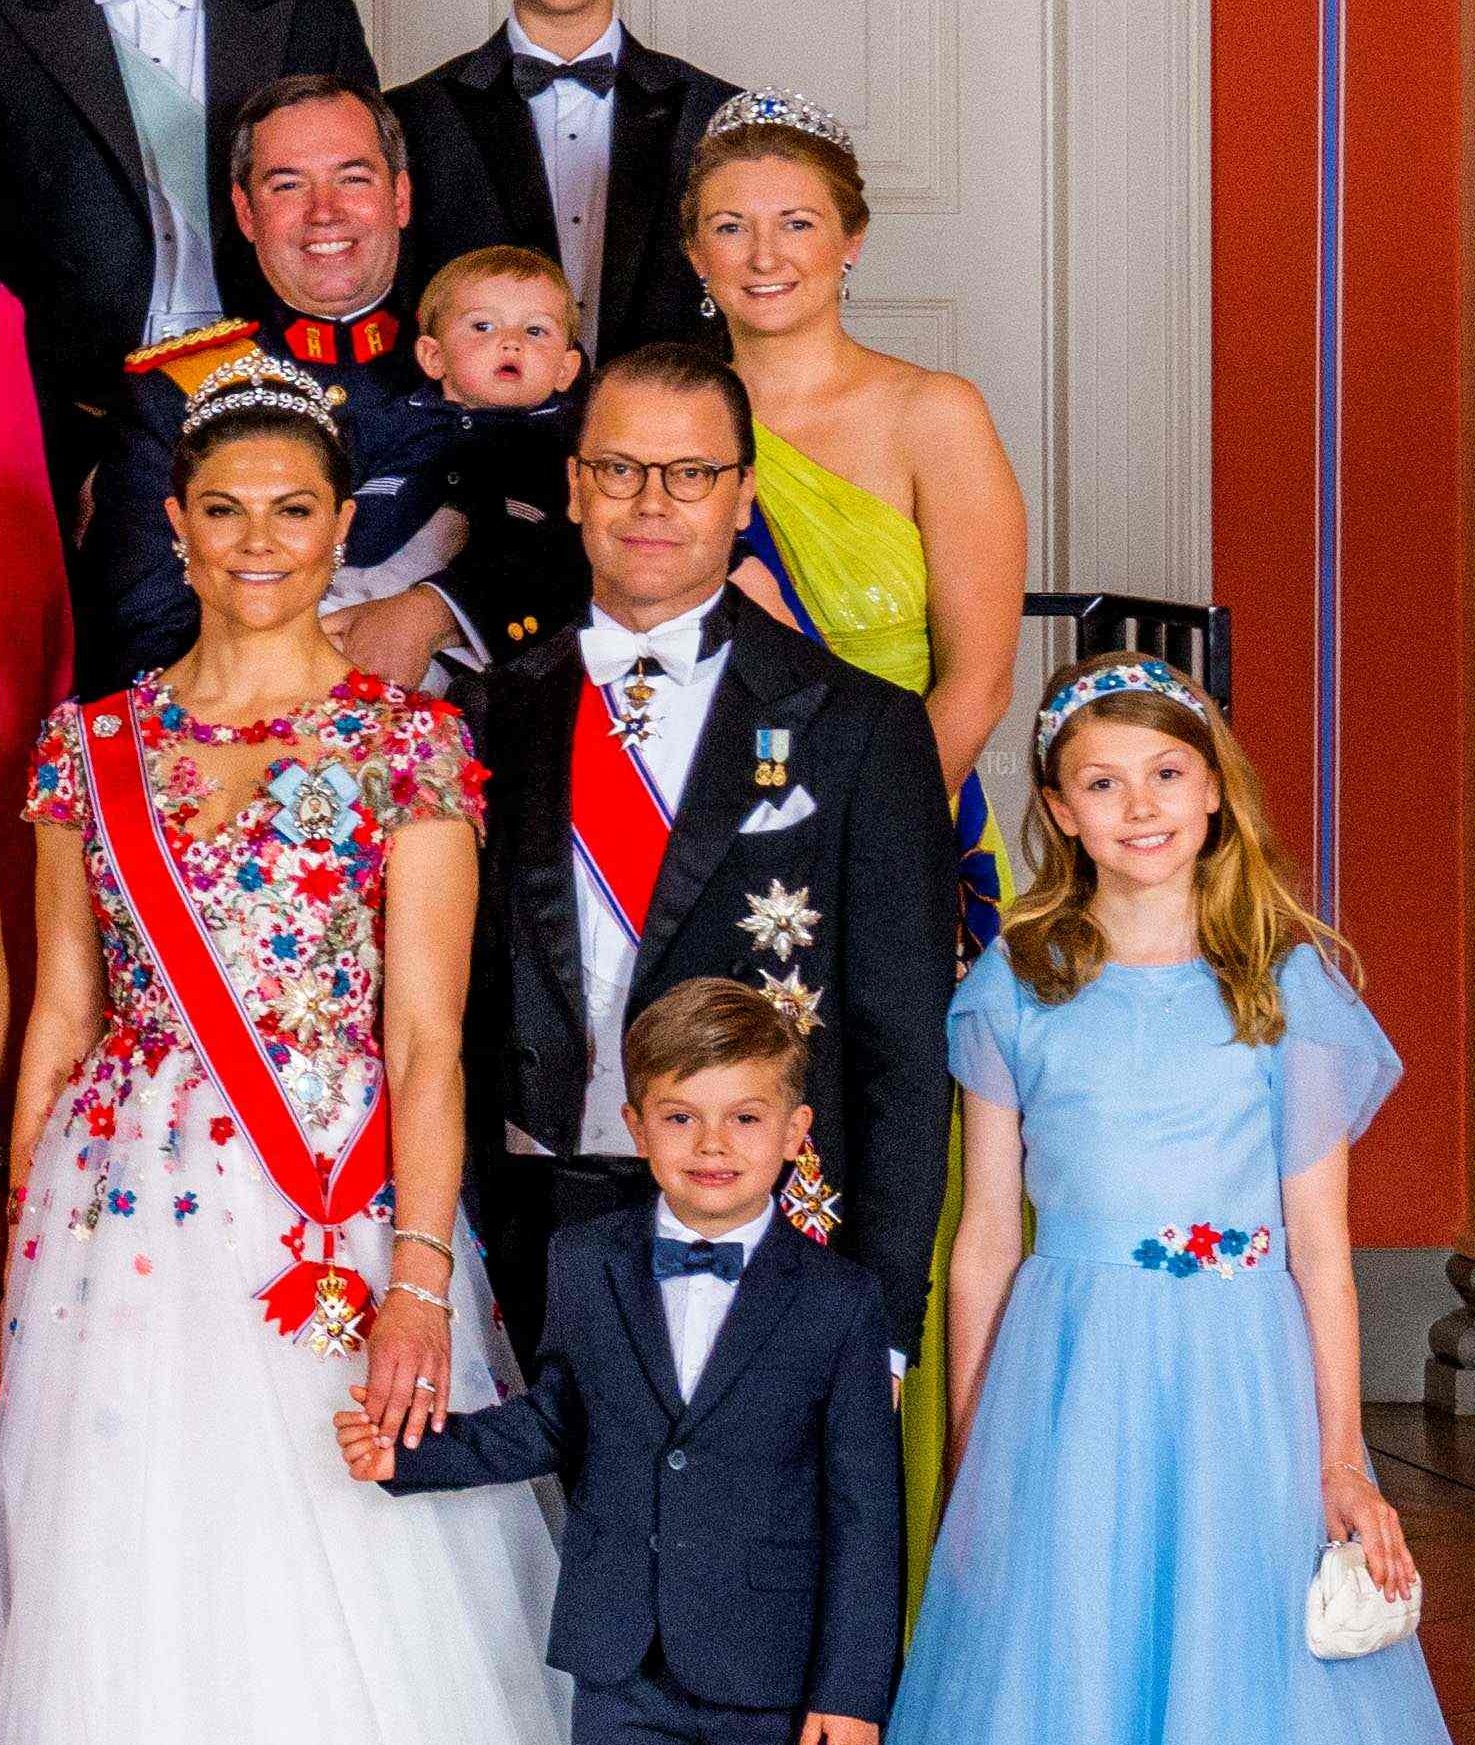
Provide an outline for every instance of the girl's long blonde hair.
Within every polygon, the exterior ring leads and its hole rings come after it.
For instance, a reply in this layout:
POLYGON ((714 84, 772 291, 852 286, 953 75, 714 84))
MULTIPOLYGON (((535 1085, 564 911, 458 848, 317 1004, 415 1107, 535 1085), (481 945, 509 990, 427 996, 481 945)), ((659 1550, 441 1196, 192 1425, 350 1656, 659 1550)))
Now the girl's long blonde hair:
MULTIPOLYGON (((1089 909, 1096 890, 1096 869, 1077 837, 1068 836, 1056 822, 1045 799, 1047 789, 1058 793, 1061 758, 1074 735, 1088 718, 1150 728, 1181 741, 1200 753, 1219 780, 1221 799, 1197 864, 1195 882, 1199 947, 1217 979, 1234 1024, 1235 1039, 1251 1045, 1277 1042, 1286 1028, 1275 972, 1295 945, 1309 941, 1329 965, 1341 960, 1355 986, 1362 987, 1362 968, 1346 939, 1305 908, 1294 893, 1294 872, 1267 819, 1258 778, 1213 701, 1190 676, 1168 669, 1204 705, 1206 720, 1172 698, 1145 689, 1110 692, 1084 704, 1065 720, 1041 761, 1037 749, 1032 760, 1032 790, 1023 835, 1034 882, 1006 913, 1003 926, 1013 971, 1047 1004, 1065 1003, 1098 975, 1108 955, 1107 939, 1089 909)), ((1054 673, 1045 691, 1042 709, 1063 689, 1105 668, 1132 662, 1132 656, 1108 652, 1065 667, 1054 673)))

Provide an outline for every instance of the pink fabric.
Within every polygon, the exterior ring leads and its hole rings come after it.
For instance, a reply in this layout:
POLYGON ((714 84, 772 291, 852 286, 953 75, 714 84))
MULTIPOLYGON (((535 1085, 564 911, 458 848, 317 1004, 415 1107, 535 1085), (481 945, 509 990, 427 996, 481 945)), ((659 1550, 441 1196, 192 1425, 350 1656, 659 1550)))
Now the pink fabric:
POLYGON ((0 917, 12 981, 12 1033, 6 1053, 6 1085, 0 1089, 0 1121, 8 1110, 8 1085, 30 996, 33 943, 32 903, 33 829, 18 818, 25 795, 28 754, 44 716, 69 690, 72 671, 72 634, 61 547, 43 455, 38 415, 23 342, 24 318, 18 301, 0 287, 0 891, 0 917))

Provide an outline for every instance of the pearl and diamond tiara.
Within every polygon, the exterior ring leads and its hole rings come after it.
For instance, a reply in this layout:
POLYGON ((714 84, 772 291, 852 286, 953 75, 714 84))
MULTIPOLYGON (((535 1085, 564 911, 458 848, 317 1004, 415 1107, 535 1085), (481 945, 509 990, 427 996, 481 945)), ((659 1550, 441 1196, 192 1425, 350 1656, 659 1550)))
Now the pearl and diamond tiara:
POLYGON ((741 92, 727 101, 714 113, 706 129, 706 136, 712 137, 746 126, 783 126, 826 140, 854 157, 855 149, 850 135, 836 117, 800 93, 771 88, 741 92))
POLYGON ((339 433, 330 408, 343 400, 342 389, 324 388, 312 376, 288 360, 275 358, 256 347, 245 355, 220 365, 210 373, 187 401, 181 431, 186 435, 224 414, 249 407, 269 407, 312 419, 335 438, 339 433))

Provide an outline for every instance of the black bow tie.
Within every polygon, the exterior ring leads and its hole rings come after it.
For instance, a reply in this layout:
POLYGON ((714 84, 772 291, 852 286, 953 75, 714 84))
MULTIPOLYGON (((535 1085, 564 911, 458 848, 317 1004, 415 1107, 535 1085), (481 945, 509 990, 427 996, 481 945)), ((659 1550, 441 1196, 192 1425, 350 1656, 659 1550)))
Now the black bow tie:
POLYGON ((606 54, 568 63, 553 62, 534 56, 515 53, 512 58, 512 75, 515 88, 523 100, 530 100, 546 91, 558 80, 571 79, 581 84, 597 96, 607 96, 614 87, 616 76, 615 57, 606 54))
POLYGON ((652 1266, 653 1276, 659 1281, 692 1276, 708 1271, 724 1282, 735 1283, 740 1279, 744 1264, 744 1251, 740 1242, 711 1242, 704 1239, 688 1242, 673 1238, 656 1237, 653 1243, 652 1266))

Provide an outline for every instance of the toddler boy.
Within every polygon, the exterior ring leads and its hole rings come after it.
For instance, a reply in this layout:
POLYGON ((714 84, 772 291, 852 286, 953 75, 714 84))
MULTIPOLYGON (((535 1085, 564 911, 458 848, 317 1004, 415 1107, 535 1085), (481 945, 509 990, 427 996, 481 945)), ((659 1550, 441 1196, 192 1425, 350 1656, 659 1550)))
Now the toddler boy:
POLYGON ((588 571, 576 530, 567 519, 567 459, 575 444, 582 394, 574 389, 584 361, 577 344, 579 309, 559 265, 535 250, 497 245, 449 261, 431 280, 419 302, 416 359, 429 382, 361 422, 356 459, 358 509, 349 540, 349 564, 337 574, 321 606, 332 632, 346 630, 352 609, 423 583, 438 589, 453 607, 466 643, 454 652, 475 666, 501 660, 581 615, 589 595, 588 571))
POLYGON ((532 1391, 500 1407, 446 1417, 444 1431, 396 1449, 358 1409, 335 1416, 339 1445, 353 1475, 404 1494, 572 1473, 548 1659, 575 1677, 573 1745, 630 1745, 654 1739, 720 1745, 878 1745, 898 1640, 899 1496, 889 1360, 879 1287, 862 1267, 803 1238, 775 1209, 774 1186, 808 1133, 804 1040, 758 991, 714 977, 680 983, 638 1017, 626 1037, 627 1124, 661 1191, 657 1202, 561 1229, 550 1244, 547 1322, 532 1391))

